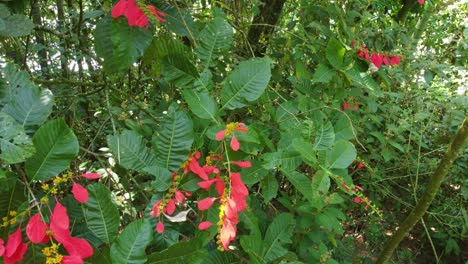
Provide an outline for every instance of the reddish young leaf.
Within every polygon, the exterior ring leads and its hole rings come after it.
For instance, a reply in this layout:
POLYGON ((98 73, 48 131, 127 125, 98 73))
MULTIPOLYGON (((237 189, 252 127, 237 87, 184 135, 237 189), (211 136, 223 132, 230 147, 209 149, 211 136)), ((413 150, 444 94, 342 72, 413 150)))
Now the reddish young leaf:
POLYGON ((162 222, 160 221, 159 221, 156 227, 156 231, 160 234, 164 232, 164 226, 162 222))
POLYGON ((212 226, 212 223, 208 221, 203 221, 205 222, 201 222, 198 226, 199 230, 205 230, 212 226))
POLYGON ((98 179, 102 176, 101 175, 97 173, 93 173, 92 172, 88 173, 85 173, 81 175, 83 177, 91 180, 98 179))
POLYGON ((77 201, 81 203, 85 203, 88 201, 89 195, 87 190, 81 185, 77 183, 73 183, 72 192, 74 197, 77 201))
POLYGON ((31 242, 35 244, 41 243, 47 237, 46 232, 48 228, 48 225, 41 220, 41 218, 40 213, 37 213, 30 219, 26 227, 26 233, 31 242))
POLYGON ((239 150, 240 146, 239 142, 235 136, 233 134, 230 144, 232 150, 237 151, 239 150))
POLYGON ((208 197, 198 202, 198 209, 203 211, 209 209, 217 198, 212 197, 208 197))

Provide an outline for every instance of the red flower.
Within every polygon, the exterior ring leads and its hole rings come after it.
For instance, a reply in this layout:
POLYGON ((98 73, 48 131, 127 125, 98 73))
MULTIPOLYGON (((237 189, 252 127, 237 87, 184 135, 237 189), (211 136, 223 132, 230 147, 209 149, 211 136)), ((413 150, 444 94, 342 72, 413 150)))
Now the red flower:
POLYGON ((232 134, 231 142, 230 145, 232 150, 237 151, 239 150, 240 146, 240 145, 237 139, 233 133, 236 131, 242 132, 244 133, 249 131, 245 128, 245 123, 233 122, 235 123, 230 123, 226 125, 226 129, 219 131, 216 135, 216 140, 218 140, 219 141, 232 134))
POLYGON ((364 163, 362 162, 360 162, 357 167, 358 170, 363 168, 364 167, 364 163))
POLYGON ((382 55, 376 54, 378 53, 373 53, 371 57, 371 61, 376 67, 378 69, 380 68, 383 62, 383 60, 382 55))
POLYGON ((209 197, 198 202, 198 209, 202 211, 207 210, 211 207, 215 200, 216 200, 219 198, 209 197))
POLYGON ((252 165, 250 161, 232 161, 231 164, 238 166, 242 168, 250 168, 252 165))
POLYGON ((228 250, 228 247, 232 240, 234 240, 236 235, 236 225, 238 221, 237 210, 235 201, 229 198, 227 198, 224 208, 224 212, 222 220, 222 226, 220 232, 219 237, 221 244, 225 250, 228 250))
POLYGON ((17 262, 21 262, 25 253, 27 249, 27 245, 26 243, 22 243, 22 239, 21 230, 19 226, 17 230, 17 231, 9 235, 7 243, 4 249, 3 260, 5 264, 13 264, 17 262))
POLYGON ((174 199, 169 199, 167 202, 165 209, 165 213, 166 211, 168 215, 172 215, 175 211, 176 207, 174 199))
POLYGON ((231 199, 234 201, 238 211, 240 212, 244 210, 246 207, 246 198, 248 195, 248 190, 244 183, 242 181, 240 173, 232 172, 231 175, 231 199))
POLYGON ((355 47, 355 42, 356 44, 355 40, 352 40, 350 44, 352 46, 350 47, 355 47))
POLYGON ((101 176, 100 174, 96 173, 85 173, 81 175, 82 177, 93 180, 95 179, 99 179, 101 176))
POLYGON ((89 197, 88 192, 83 186, 79 184, 74 182, 73 184, 72 191, 74 198, 80 203, 85 203, 87 202, 89 197))
POLYGON ((391 55, 389 56, 390 60, 390 64, 391 66, 396 65, 398 65, 400 62, 402 57, 400 56, 395 56, 391 55))
POLYGON ((3 255, 5 251, 4 242, 0 237, 0 257, 3 256, 3 255))
POLYGON ((156 227, 156 231, 160 234, 164 232, 164 226, 162 222, 160 221, 159 221, 156 227))
POLYGON ((26 233, 31 242, 35 244, 42 243, 40 242, 47 243, 48 241, 48 237, 46 233, 47 229, 48 229, 48 225, 41 220, 40 212, 31 217, 26 227, 26 233))
POLYGON ((347 103, 345 101, 342 103, 342 107, 343 111, 346 111, 347 107, 347 103))
POLYGON ((208 221, 203 221, 205 222, 201 222, 198 226, 199 230, 205 230, 212 226, 212 223, 208 221))
POLYGON ((422 4, 420 5, 424 4, 425 0, 418 0, 419 4, 422 4))
POLYGON ((354 106, 354 110, 356 110, 357 111, 359 106, 357 105, 359 104, 355 104, 354 106))
POLYGON ((80 264, 84 263, 82 259, 80 257, 76 256, 63 256, 61 263, 62 264, 80 264))
POLYGON ((354 202, 359 204, 360 202, 361 204, 361 199, 359 197, 355 197, 354 200, 354 202))
MULTIPOLYGON (((135 0, 121 0, 112 8, 112 18, 116 18, 123 15, 127 18, 129 26, 133 26, 144 27, 148 28, 148 19, 141 8, 137 6, 135 0)), ((149 9, 156 18, 158 20, 161 22, 167 21, 163 18, 166 14, 156 9, 150 5, 145 6, 149 9)))

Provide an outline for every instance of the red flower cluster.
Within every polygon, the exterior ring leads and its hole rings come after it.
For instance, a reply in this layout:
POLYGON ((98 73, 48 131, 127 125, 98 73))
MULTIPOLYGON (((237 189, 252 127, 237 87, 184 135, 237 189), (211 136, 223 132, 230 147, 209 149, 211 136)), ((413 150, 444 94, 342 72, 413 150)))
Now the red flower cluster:
MULTIPOLYGON (((73 195, 76 200, 80 203, 85 203, 88 201, 89 195, 87 190, 81 185, 73 181, 72 192, 73 195)), ((81 175, 82 177, 93 180, 94 179, 98 179, 102 176, 100 174, 96 173, 86 173, 81 175)))
POLYGON ((230 144, 232 150, 237 151, 239 150, 240 146, 239 142, 235 136, 234 131, 238 131, 244 133, 249 131, 245 128, 245 123, 233 122, 235 123, 230 123, 226 125, 226 129, 219 131, 216 135, 216 140, 220 141, 229 136, 232 134, 232 136, 230 144))
MULTIPOLYGON (((401 62, 402 56, 388 55, 384 53, 375 53, 369 54, 369 50, 364 46, 366 45, 362 45, 356 49, 358 53, 358 57, 372 63, 378 70, 382 65, 383 64, 387 66, 392 66, 397 65, 401 62)), ((354 47, 355 43, 354 39, 351 43, 351 46, 354 47)))
POLYGON ((13 233, 9 235, 8 240, 6 246, 3 246, 4 242, 1 238, 0 241, 0 257, 3 256, 3 260, 5 264, 13 264, 17 262, 21 262, 25 253, 27 250, 27 244, 22 242, 22 239, 21 230, 19 226, 15 233, 13 233))
POLYGON ((354 104, 354 108, 352 104, 345 103, 347 102, 345 100, 342 104, 342 108, 344 112, 345 111, 348 109, 349 110, 353 110, 353 108, 356 112, 357 111, 359 107, 358 104, 354 104))
POLYGON ((63 245, 63 246, 69 255, 65 256, 60 256, 62 263, 83 263, 83 259, 87 258, 93 255, 93 249, 89 243, 84 239, 71 236, 71 233, 69 229, 70 223, 66 208, 57 201, 55 208, 50 217, 50 226, 41 220, 40 212, 34 215, 29 221, 26 228, 26 233, 31 242, 35 244, 42 243, 47 243, 52 239, 52 245, 56 245, 53 241, 55 241, 63 245))
POLYGON ((418 0, 419 4, 422 4, 420 5, 424 4, 425 0, 418 0))
POLYGON ((145 5, 150 10, 150 14, 145 14, 144 10, 141 9, 137 4, 135 0, 121 0, 112 8, 112 18, 116 18, 123 15, 127 18, 129 26, 133 26, 144 27, 148 28, 148 15, 153 15, 158 21, 163 22, 167 21, 163 18, 166 14, 158 10, 152 5, 145 5))

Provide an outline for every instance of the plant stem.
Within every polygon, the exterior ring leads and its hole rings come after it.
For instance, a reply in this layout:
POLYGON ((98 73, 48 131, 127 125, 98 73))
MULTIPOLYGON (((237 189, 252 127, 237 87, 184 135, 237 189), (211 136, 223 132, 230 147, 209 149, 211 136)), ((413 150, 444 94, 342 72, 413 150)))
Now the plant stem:
POLYGON ((426 191, 418 202, 415 207, 400 226, 399 228, 392 238, 386 244, 376 263, 381 264, 386 263, 391 257, 393 252, 402 240, 417 222, 420 220, 427 210, 435 197, 439 189, 442 182, 448 173, 453 163, 463 149, 468 137, 468 119, 465 118, 457 134, 448 148, 446 153, 440 162, 438 167, 430 179, 426 191))

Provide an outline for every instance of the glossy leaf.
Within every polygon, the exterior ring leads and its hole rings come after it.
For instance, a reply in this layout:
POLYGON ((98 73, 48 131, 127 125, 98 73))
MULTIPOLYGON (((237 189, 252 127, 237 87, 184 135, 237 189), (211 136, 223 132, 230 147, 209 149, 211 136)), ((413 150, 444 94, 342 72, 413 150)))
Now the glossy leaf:
POLYGON ((146 142, 142 136, 133 131, 129 130, 124 130, 121 134, 113 135, 109 135, 107 138, 107 142, 110 147, 113 151, 115 160, 122 166, 128 169, 140 170, 146 167, 154 166, 156 158, 154 154, 151 150, 146 147, 146 142))
POLYGON ((22 162, 24 161, 34 153, 34 148, 33 144, 31 140, 25 133, 24 128, 20 125, 12 118, 8 115, 4 113, 0 112, 0 159, 2 160, 7 164, 12 164, 22 162))
POLYGON ((89 199, 87 203, 82 206, 88 228, 101 240, 109 245, 114 240, 117 235, 120 222, 119 213, 111 198, 111 194, 108 188, 101 184, 94 184, 92 185, 88 185, 89 199))
POLYGON ((199 34, 199 45, 195 51, 197 54, 204 68, 207 68, 214 65, 213 60, 217 58, 224 51, 228 50, 232 43, 233 29, 229 23, 223 18, 219 17, 215 17, 199 34))
POLYGON ((28 159, 25 164, 26 173, 30 180, 44 180, 56 176, 67 168, 72 160, 77 156, 79 149, 78 141, 72 130, 67 126, 64 120, 59 119, 59 120, 50 121, 39 128, 33 137, 33 142, 36 149, 35 154, 28 159))
POLYGON ((224 86, 221 92, 221 101, 223 108, 232 109, 240 108, 258 99, 264 92, 271 78, 271 60, 267 58, 256 58, 241 62, 229 75, 224 82, 224 86))
POLYGON ((167 56, 162 60, 162 72, 166 80, 181 88, 192 88, 194 82, 199 76, 197 71, 195 67, 189 59, 183 55, 178 53, 174 53, 167 56))
POLYGON ((283 256, 287 254, 288 250, 284 248, 284 244, 288 244, 293 243, 291 239, 295 223, 294 219, 292 215, 288 213, 283 213, 276 216, 273 221, 268 228, 265 235, 264 242, 265 246, 262 253, 263 257, 266 262, 270 262, 283 256))
POLYGON ((146 263, 147 259, 147 255, 145 251, 146 248, 151 241, 153 237, 154 232, 152 229, 151 225, 148 221, 140 220, 136 220, 129 224, 118 237, 112 245, 110 255, 111 255, 112 263, 133 264, 146 263))
POLYGON ((203 119, 210 119, 216 121, 217 106, 215 100, 205 91, 198 91, 194 89, 187 89, 183 91, 183 95, 185 100, 189 106, 190 110, 197 116, 203 119))
POLYGON ((196 240, 185 242, 180 242, 171 246, 167 249, 160 252, 155 253, 151 254, 148 258, 148 264, 164 264, 185 263, 198 264, 202 263, 207 254, 207 250, 199 245, 196 240))
POLYGON ((357 153, 355 148, 353 144, 348 141, 337 141, 331 151, 327 152, 327 162, 329 168, 339 169, 343 169, 348 167, 356 158, 357 153))

